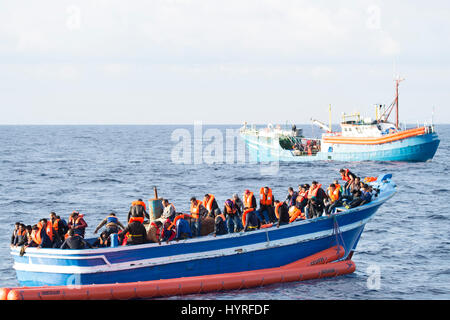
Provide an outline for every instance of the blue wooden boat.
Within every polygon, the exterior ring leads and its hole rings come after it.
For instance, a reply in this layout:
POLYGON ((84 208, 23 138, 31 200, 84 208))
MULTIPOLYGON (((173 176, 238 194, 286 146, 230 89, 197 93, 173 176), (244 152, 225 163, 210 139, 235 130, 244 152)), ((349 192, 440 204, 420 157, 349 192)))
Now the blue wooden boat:
POLYGON ((313 219, 296 221, 278 228, 274 226, 250 232, 234 233, 216 237, 207 236, 163 244, 151 243, 139 245, 77 250, 47 249, 27 248, 24 255, 20 257, 20 247, 11 249, 18 281, 23 286, 99 284, 133 282, 235 272, 277 267, 296 261, 338 244, 345 248, 344 260, 355 250, 366 223, 372 218, 379 207, 395 195, 396 187, 391 174, 378 177, 372 185, 380 190, 378 196, 368 204, 348 210, 344 208, 338 213, 313 219))

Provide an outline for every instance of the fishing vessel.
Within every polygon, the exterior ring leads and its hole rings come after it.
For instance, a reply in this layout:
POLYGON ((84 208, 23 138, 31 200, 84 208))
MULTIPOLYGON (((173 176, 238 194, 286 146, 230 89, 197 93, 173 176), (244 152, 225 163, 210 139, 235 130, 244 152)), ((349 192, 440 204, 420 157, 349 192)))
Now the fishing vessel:
POLYGON ((330 111, 330 122, 328 126, 317 120, 312 119, 313 123, 325 131, 320 139, 304 137, 302 131, 294 125, 291 130, 283 130, 280 125, 274 126, 270 124, 265 128, 257 128, 253 125, 249 127, 246 122, 240 130, 240 134, 247 144, 251 159, 255 161, 309 161, 326 160, 349 161, 405 161, 420 162, 432 159, 436 152, 440 142, 433 124, 420 126, 413 128, 401 128, 399 122, 399 83, 404 79, 395 79, 395 100, 388 106, 376 105, 376 119, 364 118, 358 113, 348 115, 344 114, 340 124, 341 132, 332 132, 330 111), (390 122, 389 118, 393 110, 395 110, 395 122, 390 122))
POLYGON ((378 209, 396 193, 396 186, 390 173, 379 177, 369 184, 379 190, 378 195, 369 203, 352 209, 340 208, 333 214, 312 219, 300 220, 278 227, 271 226, 250 232, 233 233, 215 237, 211 235, 159 244, 151 243, 129 246, 116 246, 112 240, 112 247, 76 250, 49 248, 27 248, 24 254, 19 248, 10 248, 18 281, 21 286, 55 286, 124 283, 232 273, 279 267, 299 260, 335 246, 341 246, 346 250, 342 260, 349 258, 354 252, 366 224, 375 214, 378 209))

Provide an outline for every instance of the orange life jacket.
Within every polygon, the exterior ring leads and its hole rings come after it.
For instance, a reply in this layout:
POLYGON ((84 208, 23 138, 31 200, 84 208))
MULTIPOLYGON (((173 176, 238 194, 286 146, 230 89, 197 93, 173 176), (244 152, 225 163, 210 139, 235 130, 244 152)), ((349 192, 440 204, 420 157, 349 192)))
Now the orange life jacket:
POLYGON ((251 212, 255 210, 254 208, 249 208, 243 212, 242 219, 242 223, 245 228, 246 217, 247 213, 251 212))
POLYGON ((177 216, 176 216, 174 220, 170 225, 168 228, 169 230, 176 226, 176 224, 179 219, 183 219, 192 217, 191 215, 185 214, 181 214, 177 216))
MULTIPOLYGON (((38 243, 36 244, 41 244, 42 240, 41 235, 42 228, 44 227, 40 221, 37 225, 38 229, 37 231, 35 230, 33 230, 31 236, 34 242, 38 243)), ((45 230, 51 241, 53 241, 53 230, 51 221, 47 221, 47 225, 45 226, 45 230)))
POLYGON ((226 219, 223 213, 222 213, 218 215, 217 214, 216 218, 219 217, 224 221, 226 221, 226 219))
POLYGON ((250 194, 244 194, 243 198, 244 202, 244 207, 247 208, 252 208, 252 204, 253 192, 248 193, 250 194))
POLYGON ((32 230, 31 235, 32 240, 37 244, 40 244, 42 240, 41 239, 40 233, 41 229, 37 229, 39 230, 32 230))
POLYGON ((138 205, 143 206, 145 210, 147 210, 146 208, 146 204, 142 201, 133 201, 131 205, 134 206, 134 205, 138 205))
POLYGON ((57 232, 59 227, 58 227, 60 219, 55 219, 55 220, 52 225, 55 232, 57 232))
POLYGON ((315 186, 317 187, 315 188, 314 189, 312 185, 310 188, 308 194, 308 199, 312 199, 311 198, 316 196, 318 191, 321 187, 322 185, 320 184, 315 186))
POLYGON ((349 174, 348 176, 349 170, 350 169, 345 169, 345 172, 343 173, 341 173, 342 180, 347 181, 351 180, 350 179, 349 174))
MULTIPOLYGON (((237 210, 236 206, 233 207, 228 205, 229 204, 225 203, 225 207, 227 212, 227 214, 232 214, 232 215, 236 214, 237 210)), ((232 200, 232 201, 234 204, 236 203, 232 200)))
POLYGON ((278 212, 279 208, 284 204, 282 202, 278 202, 280 203, 276 204, 275 209, 275 214, 277 219, 280 219, 279 210, 278 212))
POLYGON ((296 202, 300 203, 306 198, 308 198, 309 190, 304 191, 306 192, 300 193, 299 193, 296 199, 296 202))
POLYGON ((327 190, 327 193, 332 202, 334 202, 338 200, 339 198, 339 194, 340 192, 338 188, 334 188, 336 189, 332 192, 331 193, 331 189, 330 186, 327 190))
POLYGON ((209 211, 207 212, 211 212, 212 208, 212 205, 215 198, 214 195, 210 194, 209 193, 209 198, 210 199, 206 200, 206 196, 203 201, 203 206, 209 211))
POLYGON ((129 221, 127 222, 129 223, 133 223, 131 222, 137 221, 141 223, 145 222, 144 221, 144 217, 130 217, 129 221))
POLYGON ((262 205, 272 205, 273 202, 272 191, 269 187, 268 195, 264 194, 264 188, 261 188, 260 191, 260 200, 262 205))
POLYGON ((290 219, 289 221, 290 223, 294 221, 299 217, 302 219, 305 219, 305 215, 304 214, 301 210, 294 206, 293 206, 289 209, 289 213, 290 219))
POLYGON ((200 212, 200 206, 202 205, 202 201, 198 200, 197 200, 192 203, 191 204, 190 211, 192 215, 192 218, 197 219, 199 218, 200 212))

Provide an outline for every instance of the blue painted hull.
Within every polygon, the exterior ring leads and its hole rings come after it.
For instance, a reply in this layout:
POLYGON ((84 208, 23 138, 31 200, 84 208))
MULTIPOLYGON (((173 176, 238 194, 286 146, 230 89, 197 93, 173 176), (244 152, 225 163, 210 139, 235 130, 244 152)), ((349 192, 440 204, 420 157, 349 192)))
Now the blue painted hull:
POLYGON ((413 137, 397 141, 378 145, 335 145, 330 149, 321 151, 315 155, 307 156, 295 156, 291 151, 282 149, 276 142, 270 145, 260 143, 254 136, 242 136, 247 143, 251 160, 259 162, 284 161, 319 161, 323 160, 346 161, 396 161, 423 162, 433 158, 439 145, 440 141, 436 133, 431 133, 413 137))
POLYGON ((43 249, 28 248, 24 256, 20 257, 18 249, 12 249, 18 281, 23 286, 96 284, 107 283, 144 281, 244 271, 281 266, 326 249, 337 244, 343 245, 347 255, 355 249, 365 225, 372 217, 380 206, 395 194, 395 184, 388 181, 380 185, 382 191, 377 199, 366 205, 349 210, 330 217, 324 217, 292 223, 279 228, 273 227, 250 232, 213 237, 204 237, 166 244, 149 244, 108 248, 77 250, 43 249), (341 231, 338 236, 335 232, 335 220, 341 231))

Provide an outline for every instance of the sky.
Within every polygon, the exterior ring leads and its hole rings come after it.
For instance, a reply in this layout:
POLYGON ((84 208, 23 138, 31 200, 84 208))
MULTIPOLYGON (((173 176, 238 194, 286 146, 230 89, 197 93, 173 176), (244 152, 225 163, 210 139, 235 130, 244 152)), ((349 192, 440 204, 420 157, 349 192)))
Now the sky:
POLYGON ((407 123, 441 123, 450 123, 450 109, 446 106, 450 98, 450 1, 354 0, 341 1, 263 0, 176 0, 118 1, 96 0, 19 1, 1 0, 0 5, 0 124, 191 124, 198 121, 208 124, 273 123, 310 123, 311 117, 328 123, 328 110, 331 103, 333 123, 338 123, 343 113, 359 112, 368 117, 375 117, 375 104, 390 104, 394 98, 394 78, 398 76, 405 79, 400 86, 400 121, 407 123))

